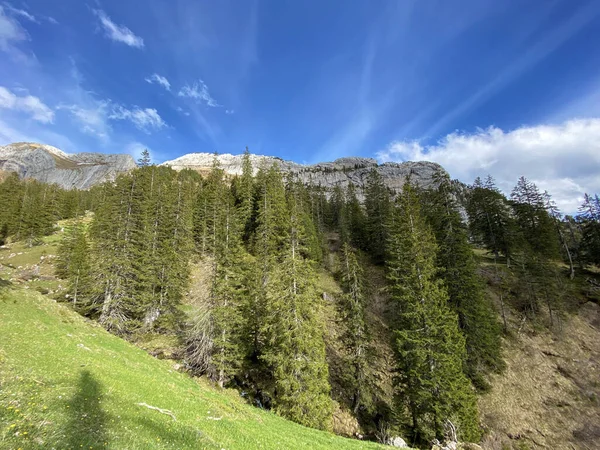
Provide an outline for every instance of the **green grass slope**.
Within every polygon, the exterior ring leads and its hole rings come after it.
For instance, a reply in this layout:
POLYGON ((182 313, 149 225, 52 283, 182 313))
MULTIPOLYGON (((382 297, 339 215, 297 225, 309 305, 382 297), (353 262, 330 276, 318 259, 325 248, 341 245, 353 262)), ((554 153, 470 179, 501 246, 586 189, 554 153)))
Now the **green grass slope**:
POLYGON ((0 286, 0 449, 105 449, 147 449, 160 448, 183 449, 317 449, 324 448, 347 449, 368 449, 383 448, 377 444, 346 439, 327 433, 303 427, 245 404, 234 391, 221 391, 173 370, 172 362, 154 359, 142 350, 108 333, 100 327, 33 290, 15 289, 0 286))

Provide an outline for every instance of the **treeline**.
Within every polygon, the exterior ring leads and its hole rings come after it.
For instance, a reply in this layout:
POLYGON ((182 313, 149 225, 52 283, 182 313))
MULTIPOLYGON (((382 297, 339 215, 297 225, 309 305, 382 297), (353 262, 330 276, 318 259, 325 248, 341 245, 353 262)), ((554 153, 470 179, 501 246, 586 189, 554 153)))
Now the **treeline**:
POLYGON ((51 185, 32 180, 21 180, 16 173, 10 173, 0 185, 0 245, 4 244, 8 237, 24 241, 30 246, 39 243, 41 238, 53 232, 56 222, 60 220, 74 217, 91 208, 91 199, 89 193, 77 190, 65 190, 55 185, 51 185))
POLYGON ((437 174, 435 189, 421 190, 408 179, 400 195, 391 193, 376 170, 370 171, 364 191, 359 194, 353 184, 328 192, 317 186, 308 187, 281 173, 277 165, 254 168, 246 151, 241 175, 229 179, 216 161, 205 178, 192 171, 149 165, 147 154, 139 169, 86 192, 67 191, 10 176, 0 187, 0 198, 11 206, 0 211, 0 225, 7 235, 33 244, 61 218, 76 217, 66 229, 60 247, 56 272, 67 280, 67 293, 72 306, 113 332, 126 336, 138 333, 176 333, 184 343, 186 367, 197 375, 208 375, 221 386, 236 386, 256 404, 310 427, 331 429, 333 405, 325 337, 325 298, 317 287, 320 270, 331 269, 342 290, 338 303, 343 321, 341 339, 347 357, 344 363, 344 396, 335 395, 358 417, 369 418, 372 424, 391 423, 416 446, 443 438, 449 427, 456 427, 462 440, 477 441, 481 435, 475 395, 489 388, 487 374, 504 370, 501 340, 509 304, 534 320, 545 306, 552 326, 561 324, 563 293, 572 275, 587 264, 599 264, 600 234, 600 201, 587 195, 579 216, 563 218, 549 196, 523 177, 507 199, 489 178, 465 189, 442 173, 437 174), (366 313, 373 296, 364 270, 374 264, 385 268, 392 315, 389 319, 395 356, 395 380, 391 411, 381 407, 373 373, 375 337, 366 313), (494 258, 497 281, 502 288, 500 318, 486 293, 472 245, 486 248, 494 258), (200 263, 209 282, 206 297, 185 302, 190 290, 190 272, 192 263, 200 263), (329 265, 327 237, 340 241, 335 267, 329 265), (562 273, 557 263, 562 260, 569 266, 569 274, 562 273))

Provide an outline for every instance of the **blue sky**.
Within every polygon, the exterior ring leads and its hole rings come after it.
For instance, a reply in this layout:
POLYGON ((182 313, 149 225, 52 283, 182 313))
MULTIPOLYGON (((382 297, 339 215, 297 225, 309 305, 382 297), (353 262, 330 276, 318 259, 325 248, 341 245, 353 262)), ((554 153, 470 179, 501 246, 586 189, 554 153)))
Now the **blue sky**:
POLYGON ((380 160, 428 159, 440 162, 456 177, 470 183, 474 176, 492 172, 506 191, 522 173, 553 193, 563 208, 571 209, 584 191, 600 192, 600 2, 593 0, 466 0, 328 1, 240 0, 236 1, 154 0, 143 1, 17 0, 0 3, 0 144, 25 140, 41 141, 69 152, 92 151, 136 154, 147 146, 158 163, 191 152, 240 153, 247 144, 253 152, 311 163, 351 155, 376 157, 380 160))

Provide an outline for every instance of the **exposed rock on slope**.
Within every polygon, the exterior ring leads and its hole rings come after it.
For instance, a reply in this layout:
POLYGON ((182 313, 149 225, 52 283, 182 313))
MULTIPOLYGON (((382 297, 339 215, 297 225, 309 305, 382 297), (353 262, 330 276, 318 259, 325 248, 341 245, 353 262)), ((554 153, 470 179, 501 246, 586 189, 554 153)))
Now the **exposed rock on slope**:
POLYGON ((0 172, 5 171, 17 172, 21 178, 32 178, 43 182, 54 183, 68 189, 74 188, 85 189, 108 180, 114 180, 119 173, 126 172, 136 167, 135 162, 131 156, 123 154, 109 155, 97 153, 88 153, 68 154, 52 146, 33 143, 15 143, 0 147, 0 172))
MULTIPOLYGON (((302 182, 313 185, 319 185, 329 190, 338 185, 344 188, 350 183, 357 185, 359 197, 365 185, 370 170, 374 168, 381 174, 384 181, 388 187, 395 191, 401 190, 408 174, 419 185, 427 188, 433 184, 433 174, 438 170, 443 170, 441 166, 435 163, 426 162, 385 163, 379 166, 373 158, 346 157, 338 159, 332 162, 320 163, 312 165, 304 165, 274 157, 255 155, 250 155, 255 171, 265 163, 267 167, 277 161, 282 171, 295 173, 302 182)), ((209 170, 213 163, 214 155, 209 153, 192 153, 173 160, 162 163, 178 171, 186 168, 201 171, 209 170)), ((222 154, 217 156, 219 163, 226 173, 234 175, 241 174, 243 155, 222 154)))
MULTIPOLYGON (((0 147, 0 173, 11 171, 16 172, 23 178, 33 178, 43 182, 58 184, 67 189, 73 188, 86 189, 96 184, 115 179, 119 173, 126 172, 136 167, 135 160, 129 155, 121 154, 109 155, 97 153, 86 153, 68 154, 52 146, 33 143, 15 143, 0 147)), ((437 163, 425 162, 385 163, 379 166, 374 159, 354 157, 341 158, 334 161, 309 165, 300 164, 275 157, 256 155, 250 155, 255 170, 264 165, 269 168, 275 161, 284 172, 292 172, 304 183, 323 187, 329 192, 338 185, 344 189, 352 182, 357 188, 357 193, 360 199, 369 173, 374 168, 380 173, 387 186, 395 191, 400 191, 408 175, 419 185, 427 188, 433 184, 433 174, 438 170, 444 170, 437 163)), ((190 169, 206 174, 212 167, 214 155, 210 153, 191 153, 162 164, 177 170, 190 169)), ((242 155, 220 154, 218 158, 220 164, 227 174, 238 175, 242 172, 242 155)))

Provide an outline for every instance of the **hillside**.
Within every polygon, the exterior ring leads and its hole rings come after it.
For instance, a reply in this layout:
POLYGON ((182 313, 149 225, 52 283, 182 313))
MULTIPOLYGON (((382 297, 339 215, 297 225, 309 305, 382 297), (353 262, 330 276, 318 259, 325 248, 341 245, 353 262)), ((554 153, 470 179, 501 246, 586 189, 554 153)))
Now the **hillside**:
POLYGON ((10 288, 4 280, 0 307, 0 448, 114 448, 141 449, 156 448, 189 449, 318 448, 360 449, 381 448, 376 444, 340 438, 328 433, 306 428, 245 404, 236 391, 216 390, 205 382, 177 372, 172 361, 155 359, 142 350, 108 333, 100 327, 32 289, 10 288))

